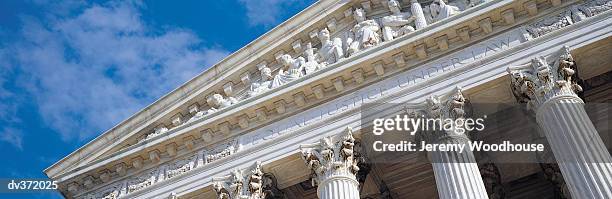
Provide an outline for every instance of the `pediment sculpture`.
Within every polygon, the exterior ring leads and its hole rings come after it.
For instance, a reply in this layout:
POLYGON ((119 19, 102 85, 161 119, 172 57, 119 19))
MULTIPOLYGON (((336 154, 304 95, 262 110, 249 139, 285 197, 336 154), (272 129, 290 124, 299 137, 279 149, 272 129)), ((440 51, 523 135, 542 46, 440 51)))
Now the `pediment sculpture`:
POLYGON ((278 74, 274 77, 271 88, 275 88, 281 86, 297 79, 303 76, 303 67, 306 61, 303 57, 293 58, 289 54, 284 54, 279 57, 279 62, 288 70, 284 71, 283 69, 279 70, 278 74))
POLYGON ((154 129, 152 133, 147 134, 145 138, 139 141, 140 142, 142 141, 151 139, 167 132, 168 132, 168 128, 162 126, 154 129))
POLYGON ((238 102, 237 101, 234 97, 232 97, 224 98, 221 94, 215 93, 217 94, 213 94, 212 98, 210 100, 212 109, 213 108, 218 109, 222 109, 230 106, 238 102))
POLYGON ((271 89, 272 81, 274 79, 272 75, 272 70, 265 65, 260 65, 258 69, 260 71, 261 79, 257 82, 252 82, 249 90, 247 93, 248 97, 252 97, 265 92, 270 89, 271 89))
POLYGON ((433 0, 433 1, 428 7, 428 9, 425 9, 426 13, 426 17, 430 20, 430 23, 434 23, 442 20, 449 17, 457 14, 460 13, 460 9, 458 7, 453 5, 449 5, 442 0, 433 0))
POLYGON ((318 60, 321 64, 326 65, 332 64, 338 61, 342 58, 344 58, 344 54, 342 44, 342 40, 339 38, 330 39, 331 37, 329 30, 325 28, 318 33, 318 37, 322 45, 317 54, 318 60))
POLYGON ((303 70, 303 74, 306 75, 310 74, 326 66, 324 64, 320 64, 317 59, 317 55, 315 52, 316 48, 313 48, 311 43, 309 41, 306 46, 306 51, 305 49, 304 54, 306 58, 306 62, 304 63, 303 70))
POLYGON ((383 37, 385 41, 389 41, 409 33, 415 31, 415 28, 410 25, 416 18, 409 12, 401 12, 401 8, 400 3, 396 0, 388 0, 388 6, 392 14, 388 16, 382 17, 383 33, 383 37))
POLYGON ((381 29, 379 24, 375 20, 366 18, 366 13, 362 8, 358 8, 353 12, 353 16, 357 23, 351 30, 351 34, 347 40, 349 46, 347 51, 349 55, 351 55, 361 50, 377 45, 380 41, 380 35, 381 29))

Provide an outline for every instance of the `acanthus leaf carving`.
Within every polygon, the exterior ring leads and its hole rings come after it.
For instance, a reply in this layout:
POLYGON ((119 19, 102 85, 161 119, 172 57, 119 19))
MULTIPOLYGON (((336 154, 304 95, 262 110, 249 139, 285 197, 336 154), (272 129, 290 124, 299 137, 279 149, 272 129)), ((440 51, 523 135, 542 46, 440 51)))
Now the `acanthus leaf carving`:
POLYGON ((575 77, 576 69, 576 65, 574 60, 570 53, 569 47, 564 46, 558 57, 554 57, 555 59, 551 65, 545 57, 541 56, 532 59, 530 63, 524 65, 508 67, 507 71, 511 76, 511 84, 514 95, 518 102, 526 102, 529 109, 535 110, 539 106, 548 100, 554 97, 566 95, 570 95, 575 96, 577 93, 582 91, 582 87, 577 84, 575 77))
POLYGON ((426 100, 407 110, 408 115, 413 118, 425 117, 429 119, 440 119, 431 124, 432 126, 424 127, 430 130, 417 133, 417 140, 435 143, 447 139, 460 139, 465 140, 469 139, 469 134, 465 130, 465 126, 456 126, 459 125, 465 125, 465 122, 457 122, 457 120, 464 120, 469 114, 469 101, 463 94, 461 87, 455 87, 452 91, 440 96, 436 95, 429 96, 426 100))
POLYGON ((253 168, 249 172, 237 169, 232 170, 229 175, 221 177, 214 177, 212 183, 218 199, 262 199, 266 198, 266 192, 264 192, 263 185, 264 187, 263 181, 264 173, 261 168, 261 162, 256 162, 253 168))
POLYGON ((313 186, 332 177, 339 176, 349 177, 350 178, 355 179, 360 167, 356 166, 358 162, 354 155, 355 138, 353 136, 351 127, 347 127, 343 134, 323 138, 317 143, 300 146, 302 154, 302 156, 306 163, 313 173, 313 186))

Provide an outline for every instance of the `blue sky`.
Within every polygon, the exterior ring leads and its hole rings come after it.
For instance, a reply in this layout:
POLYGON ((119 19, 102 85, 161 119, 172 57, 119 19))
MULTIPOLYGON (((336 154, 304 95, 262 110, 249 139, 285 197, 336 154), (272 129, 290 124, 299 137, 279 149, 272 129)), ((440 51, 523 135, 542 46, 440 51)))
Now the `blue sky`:
MULTIPOLYGON (((0 166, 0 178, 38 178, 45 177, 42 170, 121 121, 259 36, 286 19, 312 4, 314 0, 231 0, 211 1, 203 0, 163 1, 71 1, 61 2, 42 0, 2 0, 0 4, 0 149, 3 153, 3 162, 0 166)), ((0 194, 0 198, 61 198, 60 194, 52 193, 35 194, 0 194)))

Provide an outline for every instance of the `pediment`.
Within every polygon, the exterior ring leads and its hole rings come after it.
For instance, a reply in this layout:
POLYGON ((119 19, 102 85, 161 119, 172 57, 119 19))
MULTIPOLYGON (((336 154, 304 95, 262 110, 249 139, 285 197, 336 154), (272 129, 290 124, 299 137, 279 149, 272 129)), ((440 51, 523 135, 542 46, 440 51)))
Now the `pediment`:
MULTIPOLYGON (((366 20, 372 21, 382 27, 384 17, 391 15, 387 0, 370 0, 368 1, 324 1, 318 2, 259 38, 239 51, 230 56, 200 75, 124 122, 118 126, 127 126, 126 122, 136 117, 146 115, 147 120, 129 127, 127 131, 117 132, 118 136, 107 142, 97 151, 81 161, 78 165, 86 165, 92 162, 107 159, 119 151, 126 150, 147 141, 147 137, 153 138, 157 134, 155 129, 166 128, 168 132, 176 131, 180 126, 191 120, 196 121, 195 115, 199 112, 210 112, 210 109, 222 109, 212 103, 214 95, 220 95, 226 101, 237 100, 229 104, 250 100, 250 89, 252 84, 263 81, 261 72, 262 68, 268 68, 272 74, 277 74, 281 71, 288 69, 280 61, 281 55, 286 54, 295 59, 301 57, 307 61, 308 57, 309 46, 316 50, 323 48, 319 36, 320 31, 324 29, 328 30, 332 42, 338 41, 347 58, 352 44, 347 43, 348 39, 356 40, 353 30, 356 26, 355 11, 365 12, 366 20), (162 105, 166 98, 185 98, 172 103, 162 105), (177 96, 182 88, 186 90, 182 96, 177 96), (210 87, 196 91, 196 87, 210 87), (249 51, 251 56, 241 55, 249 51), (222 75, 218 71, 225 71, 222 75)), ((225 122, 217 123, 215 128, 199 130, 222 131, 233 126, 239 126, 242 118, 238 117, 225 122)), ((471 7, 463 1, 458 0, 450 2, 456 14, 471 7)), ((400 0, 399 4, 402 14, 410 14, 412 4, 407 0, 400 0)), ((305 98, 321 91, 316 88, 308 88, 301 94, 305 98)), ((258 110, 245 110, 246 114, 242 117, 250 118, 258 117, 258 110)), ((421 6, 425 8, 424 12, 428 16, 430 1, 424 1, 421 6)), ((430 38, 426 38, 422 41, 427 45, 436 45, 436 41, 430 38)), ((379 43, 386 42, 381 28, 378 34, 379 43)), ((265 105, 269 111, 273 111, 278 106, 274 103, 265 105)), ((278 94, 268 90, 261 95, 275 95, 278 94)), ((435 19, 426 16, 427 23, 433 23, 435 19)), ((407 26, 416 27, 415 22, 410 22, 407 26)), ((345 76, 351 77, 355 75, 347 72, 345 76)), ((204 117, 214 117, 214 114, 209 114, 204 117)), ((202 136, 196 132, 195 137, 202 136)), ((326 83, 324 87, 331 86, 326 83)), ((446 34, 441 31, 440 35, 446 34)))

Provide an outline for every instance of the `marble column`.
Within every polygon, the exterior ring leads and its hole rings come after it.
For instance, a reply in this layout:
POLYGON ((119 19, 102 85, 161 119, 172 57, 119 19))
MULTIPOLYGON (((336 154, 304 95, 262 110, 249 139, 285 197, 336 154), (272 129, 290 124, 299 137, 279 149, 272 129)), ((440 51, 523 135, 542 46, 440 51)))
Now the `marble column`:
POLYGON ((355 140, 352 134, 352 130, 348 127, 343 134, 322 138, 318 143, 310 144, 301 146, 302 156, 313 173, 313 184, 318 185, 317 194, 320 199, 359 199, 359 183, 356 178, 356 174, 359 170, 356 160, 354 156, 353 148, 355 140))
POLYGON ((562 174, 573 198, 612 198, 612 159, 599 135, 584 108, 584 102, 578 97, 577 92, 581 92, 581 87, 576 84, 576 65, 569 51, 569 47, 564 47, 557 55, 552 57, 552 64, 544 57, 533 58, 531 63, 514 67, 509 67, 507 71, 511 74, 513 92, 519 102, 526 102, 529 109, 535 112, 537 122, 542 129, 549 143, 562 174))
MULTIPOLYGON (((429 151, 428 156, 432 164, 439 196, 442 199, 456 199, 460 198, 471 199, 484 199, 488 198, 486 190, 476 161, 473 153, 470 149, 468 143, 470 141, 467 133, 454 126, 453 129, 445 131, 441 130, 420 133, 420 138, 428 143, 437 144, 447 144, 464 145, 466 148, 462 151, 429 151)), ((429 118, 439 118, 443 121, 446 119, 459 120, 464 119, 464 108, 466 101, 459 87, 444 96, 432 96, 425 102, 423 110, 421 114, 429 118)))

